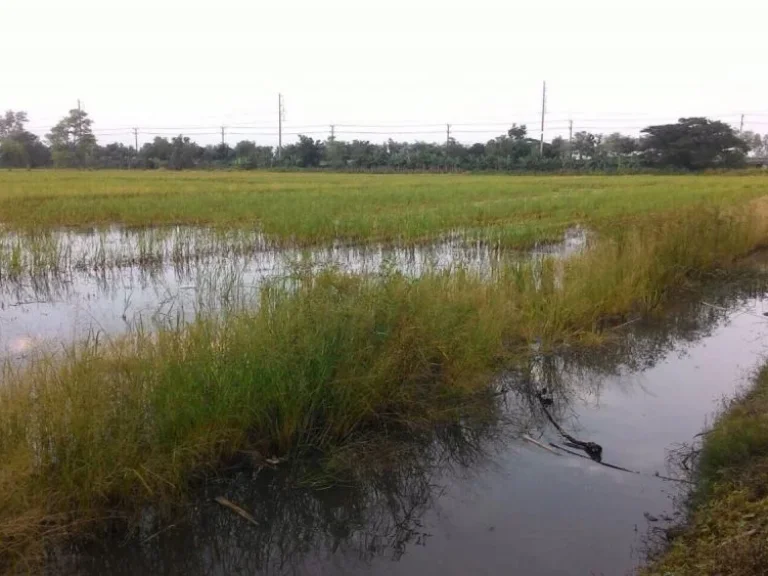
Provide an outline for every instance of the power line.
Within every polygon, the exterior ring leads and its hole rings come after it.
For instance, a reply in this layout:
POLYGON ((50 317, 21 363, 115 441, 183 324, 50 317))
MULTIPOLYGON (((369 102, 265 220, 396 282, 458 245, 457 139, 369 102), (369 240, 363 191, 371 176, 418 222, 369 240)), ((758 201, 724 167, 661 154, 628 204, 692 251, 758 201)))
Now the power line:
POLYGON ((348 134, 377 135, 408 135, 431 134, 441 134, 445 132, 442 130, 405 131, 369 131, 347 130, 339 131, 339 133, 348 134))
MULTIPOLYGON (((546 126, 555 129, 568 127, 571 121, 578 123, 580 128, 597 129, 627 129, 642 128, 657 122, 677 122, 676 117, 656 117, 652 119, 630 118, 575 118, 555 119, 547 110, 546 117, 546 126)), ((214 132, 220 134, 222 125, 211 125, 147 126, 139 127, 130 126, 96 127, 91 130, 95 134, 132 134, 135 128, 142 133, 160 134, 166 132, 171 135, 182 133, 189 135, 202 135, 214 132)), ((334 124, 335 128, 357 133, 369 132, 386 134, 395 132, 412 133, 433 133, 444 132, 445 123, 423 124, 400 123, 402 124, 334 124)), ((512 116, 509 121, 495 122, 473 122, 451 123, 451 132, 480 133, 492 131, 497 127, 510 127, 513 123, 528 125, 541 120, 520 120, 512 116)), ((229 124, 224 128, 237 128, 237 134, 254 131, 278 134, 279 128, 276 132, 273 126, 263 125, 229 124)), ((744 125, 768 125, 768 114, 748 114, 744 113, 744 125)), ((314 129, 327 129, 328 124, 282 125, 285 134, 286 127, 291 130, 314 129)), ((31 126, 26 129, 39 132, 51 129, 55 126, 31 126)), ((710 114, 704 116, 714 119, 724 119, 725 115, 718 116, 710 114)), ((734 122, 741 119, 741 114, 734 114, 734 122)))

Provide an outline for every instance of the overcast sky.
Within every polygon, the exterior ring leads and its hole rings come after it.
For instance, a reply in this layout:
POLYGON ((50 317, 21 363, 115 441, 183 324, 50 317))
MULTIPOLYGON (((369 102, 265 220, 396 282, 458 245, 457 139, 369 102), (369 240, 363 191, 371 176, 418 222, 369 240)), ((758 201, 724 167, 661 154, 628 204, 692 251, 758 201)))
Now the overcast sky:
POLYGON ((685 0, 603 0, 520 2, 512 0, 393 0, 373 3, 360 0, 227 1, 161 0, 0 0, 2 67, 0 73, 0 108, 28 110, 31 128, 42 134, 81 99, 102 141, 133 141, 126 128, 140 126, 142 141, 152 138, 151 132, 187 132, 200 142, 216 142, 221 136, 194 132, 216 132, 224 124, 230 144, 246 138, 271 145, 277 125, 277 93, 285 94, 285 131, 313 132, 324 139, 333 123, 340 137, 384 141, 389 134, 400 139, 444 140, 446 123, 454 123, 454 135, 461 141, 485 140, 512 122, 525 123, 537 137, 542 80, 547 80, 547 139, 567 131, 567 119, 574 118, 574 130, 629 131, 650 123, 673 120, 682 115, 710 115, 738 124, 740 113, 746 114, 745 128, 768 133, 768 0, 693 1, 685 0), (383 134, 348 134, 342 124, 375 125, 357 130, 383 134), (385 125, 431 124, 435 127, 389 128, 385 125), (236 125, 266 126, 252 131, 236 125), (107 136, 108 129, 123 129, 107 136))

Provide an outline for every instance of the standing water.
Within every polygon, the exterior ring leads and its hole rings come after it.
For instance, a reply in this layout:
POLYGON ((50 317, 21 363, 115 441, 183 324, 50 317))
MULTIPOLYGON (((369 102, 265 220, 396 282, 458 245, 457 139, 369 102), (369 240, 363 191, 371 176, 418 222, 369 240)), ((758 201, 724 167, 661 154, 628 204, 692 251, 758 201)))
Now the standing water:
POLYGON ((116 228, 87 232, 62 231, 31 238, 10 234, 0 238, 0 357, 23 358, 31 349, 41 346, 56 347, 98 333, 110 336, 123 333, 139 324, 143 326, 193 319, 199 310, 215 311, 223 307, 253 306, 264 284, 284 280, 303 270, 338 269, 353 273, 398 272, 415 277, 427 270, 467 269, 487 273, 504 258, 515 259, 574 254, 586 246, 587 234, 582 228, 567 230, 561 242, 539 246, 527 253, 505 254, 484 242, 469 242, 457 233, 436 244, 405 247, 378 245, 364 246, 344 245, 310 248, 277 248, 257 231, 219 231, 203 228, 175 227, 134 230, 116 228))
POLYGON ((768 307, 762 296, 718 298, 713 295, 705 302, 684 306, 657 323, 638 322, 619 329, 620 340, 594 353, 535 356, 526 365, 501 377, 497 421, 472 427, 471 423, 441 431, 429 439, 416 438, 396 456, 366 457, 346 481, 321 487, 295 482, 282 467, 252 469, 207 482, 187 508, 167 520, 149 512, 131 537, 105 535, 99 541, 50 553, 49 571, 58 574, 355 574, 416 576, 424 574, 627 575, 643 562, 649 535, 675 519, 674 498, 685 495, 686 483, 660 477, 677 476, 669 457, 705 427, 722 400, 743 385, 763 356, 768 323, 762 314, 768 307), (602 463, 552 447, 569 441, 563 435, 602 445, 602 463), (245 511, 245 517, 221 503, 221 497, 245 511))

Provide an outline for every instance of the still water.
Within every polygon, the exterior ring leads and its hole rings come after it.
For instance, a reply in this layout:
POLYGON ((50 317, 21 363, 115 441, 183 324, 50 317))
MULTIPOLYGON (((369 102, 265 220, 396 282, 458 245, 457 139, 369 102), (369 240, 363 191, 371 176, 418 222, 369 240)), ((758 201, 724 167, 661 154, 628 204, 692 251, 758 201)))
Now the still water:
POLYGON ((682 476, 672 463, 674 452, 705 428, 724 399, 745 385, 766 351, 768 301, 759 293, 728 289, 728 297, 712 294, 669 313, 664 319, 631 324, 616 331, 616 341, 591 354, 567 352, 557 356, 533 355, 528 363, 500 377, 495 417, 476 425, 471 420, 428 437, 415 437, 394 455, 367 455, 351 467, 343 482, 319 487, 293 481, 289 463, 273 469, 242 470, 223 479, 211 479, 185 510, 161 519, 150 510, 133 536, 106 534, 96 542, 50 552, 50 574, 180 574, 191 575, 276 574, 324 575, 328 574, 415 575, 517 574, 531 576, 621 575, 631 573, 643 560, 649 539, 676 516, 675 499, 683 496, 687 485, 655 476, 682 476), (523 438, 562 445, 565 439, 547 417, 545 409, 567 435, 603 446, 603 462, 633 471, 623 471, 555 449, 556 454, 523 438), (221 496, 247 511, 250 521, 214 501, 221 496), (538 395, 545 389, 553 402, 543 405, 538 395))
POLYGON ((259 232, 221 232, 204 228, 170 227, 135 231, 118 228, 87 232, 61 231, 47 234, 44 238, 8 235, 0 237, 0 357, 22 358, 38 346, 54 347, 96 334, 111 336, 123 333, 140 324, 145 327, 194 318, 199 311, 214 312, 222 307, 254 306, 265 283, 286 280, 304 270, 338 269, 353 273, 397 272, 416 277, 426 271, 464 269, 487 274, 502 261, 537 258, 546 256, 563 257, 579 252, 587 243, 587 232, 579 227, 566 231, 561 242, 539 246, 524 253, 504 253, 483 242, 469 242, 455 234, 436 244, 405 247, 378 245, 363 246, 343 245, 306 249, 274 247, 259 232), (17 246, 20 271, 13 275, 3 269, 3 250, 9 255, 17 246))

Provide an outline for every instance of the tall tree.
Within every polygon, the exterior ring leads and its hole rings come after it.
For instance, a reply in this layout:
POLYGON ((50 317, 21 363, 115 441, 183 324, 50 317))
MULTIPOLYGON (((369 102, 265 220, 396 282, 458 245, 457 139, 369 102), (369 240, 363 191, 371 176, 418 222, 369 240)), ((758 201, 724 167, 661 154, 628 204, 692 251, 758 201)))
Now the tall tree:
POLYGON ((0 119, 0 166, 11 168, 25 167, 30 168, 45 166, 50 160, 50 153, 47 147, 42 143, 36 135, 26 130, 25 125, 28 121, 26 112, 20 111, 16 112, 9 110, 0 119))
POLYGON ((91 163, 96 147, 96 140, 92 130, 92 121, 88 116, 87 112, 78 108, 70 110, 68 115, 52 128, 47 138, 51 144, 53 157, 55 165, 63 167, 86 167, 91 163))
POLYGON ((556 158, 565 159, 568 155, 568 143, 562 136, 558 136, 553 138, 550 144, 546 150, 551 158, 556 158))
POLYGON ((303 135, 299 135, 299 141, 296 147, 297 160, 299 165, 305 167, 314 167, 319 165, 322 155, 323 143, 319 140, 314 140, 313 138, 303 135))
POLYGON ((653 166, 698 170, 717 167, 735 167, 743 164, 750 146, 738 136, 731 126, 721 121, 713 121, 702 117, 680 118, 677 124, 651 126, 641 131, 646 135, 643 145, 646 162, 653 166))
POLYGON ((334 137, 330 137, 326 142, 324 148, 324 156, 325 164, 332 168, 342 168, 347 165, 350 155, 351 145, 339 140, 334 137))
POLYGON ((518 126, 515 122, 512 126, 508 131, 508 137, 514 140, 519 141, 524 141, 527 137, 527 125, 522 125, 518 126))
POLYGON ((764 157, 768 156, 768 135, 760 136, 762 135, 750 131, 746 131, 740 135, 742 140, 749 146, 752 155, 758 157, 764 157))
POLYGON ((19 111, 7 110, 3 116, 0 116, 0 139, 5 139, 25 130, 25 125, 28 121, 27 113, 23 111, 19 111))
POLYGON ((572 146, 573 152, 578 155, 579 160, 586 159, 591 159, 595 157, 600 139, 595 134, 585 131, 581 131, 574 134, 572 146))
POLYGON ((638 143, 636 139, 630 136, 626 136, 616 132, 615 132, 606 136, 602 139, 601 146, 608 155, 613 156, 626 156, 635 153, 638 149, 638 143))
POLYGON ((195 143, 191 141, 189 137, 180 135, 172 139, 170 156, 168 162, 168 168, 178 170, 194 168, 200 156, 202 156, 203 149, 195 143))

